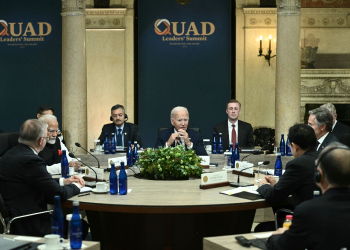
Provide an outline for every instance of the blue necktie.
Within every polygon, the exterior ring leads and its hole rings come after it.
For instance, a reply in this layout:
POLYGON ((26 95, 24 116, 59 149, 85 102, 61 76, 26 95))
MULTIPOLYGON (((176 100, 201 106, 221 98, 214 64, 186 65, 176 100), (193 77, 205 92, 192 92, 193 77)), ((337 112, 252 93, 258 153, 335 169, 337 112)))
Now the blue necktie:
POLYGON ((122 134, 121 133, 122 129, 118 129, 117 136, 117 146, 122 146, 122 134))

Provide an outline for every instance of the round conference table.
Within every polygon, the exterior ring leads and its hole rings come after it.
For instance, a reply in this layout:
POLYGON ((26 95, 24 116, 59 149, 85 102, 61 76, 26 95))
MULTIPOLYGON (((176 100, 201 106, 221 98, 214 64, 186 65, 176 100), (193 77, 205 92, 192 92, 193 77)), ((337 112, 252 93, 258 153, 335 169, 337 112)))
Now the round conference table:
MULTIPOLYGON (((80 209, 85 209, 87 215, 93 240, 101 242, 101 249, 203 249, 203 237, 250 233, 255 214, 256 208, 263 208, 271 206, 262 199, 254 201, 221 194, 220 192, 233 188, 228 186, 204 190, 199 188, 201 179, 189 180, 171 181, 138 179, 130 176, 128 180, 128 189, 133 189, 128 195, 92 194, 80 197, 74 196, 62 205, 66 207, 72 207, 72 201, 80 201, 80 209)), ((237 175, 228 173, 228 181, 237 181, 237 175)), ((241 177, 241 181, 253 183, 255 178, 241 177)), ((109 173, 105 173, 105 179, 108 180, 109 173)), ((101 160, 107 156, 99 156, 101 160)), ((289 199, 283 203, 290 203, 289 199)), ((107 166, 103 162, 101 166, 107 166)))

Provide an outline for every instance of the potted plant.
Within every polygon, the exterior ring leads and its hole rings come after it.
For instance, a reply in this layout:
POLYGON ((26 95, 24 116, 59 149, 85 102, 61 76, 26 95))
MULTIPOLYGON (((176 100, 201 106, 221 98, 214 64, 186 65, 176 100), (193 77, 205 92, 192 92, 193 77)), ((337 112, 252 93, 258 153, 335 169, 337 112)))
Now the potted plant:
POLYGON ((180 146, 175 147, 151 149, 149 148, 145 151, 139 154, 139 157, 135 165, 139 166, 141 169, 140 175, 144 178, 151 179, 176 180, 180 180, 189 179, 190 176, 200 178, 203 171, 202 167, 200 164, 201 158, 196 155, 195 151, 191 149, 187 151, 182 145, 178 145, 180 146))

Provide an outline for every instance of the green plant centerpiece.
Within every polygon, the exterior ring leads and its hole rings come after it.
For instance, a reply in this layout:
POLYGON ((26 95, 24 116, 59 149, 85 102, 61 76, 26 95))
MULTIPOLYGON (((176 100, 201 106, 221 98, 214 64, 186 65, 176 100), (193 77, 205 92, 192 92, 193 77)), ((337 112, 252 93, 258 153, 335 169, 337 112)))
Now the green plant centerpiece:
POLYGON ((139 154, 139 157, 135 165, 139 166, 141 169, 140 175, 144 178, 150 179, 177 180, 181 180, 188 179, 190 176, 199 178, 204 170, 200 164, 202 158, 198 157, 193 149, 187 150, 181 145, 180 146, 175 147, 151 149, 149 148, 145 151, 139 154))

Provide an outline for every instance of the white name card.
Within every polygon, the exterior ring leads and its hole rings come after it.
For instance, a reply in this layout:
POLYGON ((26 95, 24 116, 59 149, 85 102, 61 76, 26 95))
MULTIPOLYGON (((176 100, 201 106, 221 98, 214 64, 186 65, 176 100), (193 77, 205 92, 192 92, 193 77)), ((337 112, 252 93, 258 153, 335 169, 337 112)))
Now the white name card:
POLYGON ((215 184, 218 183, 227 182, 227 172, 225 171, 219 171, 221 172, 207 173, 201 174, 201 185, 215 184))
POLYGON ((242 171, 243 172, 253 174, 253 168, 254 164, 252 163, 237 161, 235 162, 235 166, 234 170, 239 171, 240 171, 245 168, 249 168, 242 171), (250 168, 247 167, 252 167, 250 168))
POLYGON ((199 156, 202 160, 200 164, 203 165, 209 165, 210 163, 210 156, 199 156))
POLYGON ((90 169, 90 168, 86 167, 85 169, 85 173, 87 177, 94 178, 95 180, 96 176, 95 173, 96 171, 97 177, 98 179, 103 180, 104 178, 104 169, 101 168, 91 167, 95 172, 90 169))
POLYGON ((127 157, 125 156, 121 156, 123 157, 109 158, 108 161, 108 168, 111 168, 111 161, 116 165, 114 166, 118 166, 122 165, 119 163, 124 162, 125 167, 127 164, 127 157))

